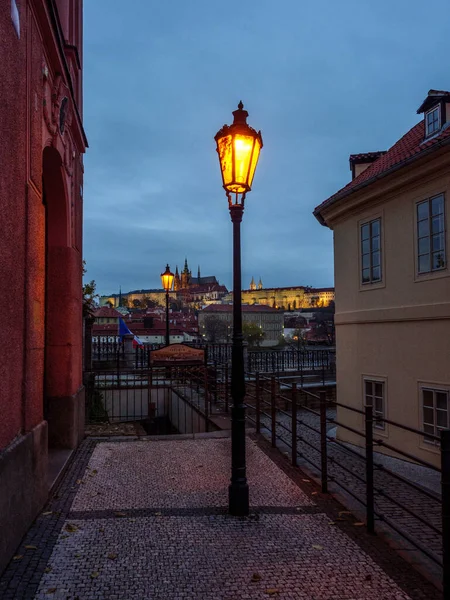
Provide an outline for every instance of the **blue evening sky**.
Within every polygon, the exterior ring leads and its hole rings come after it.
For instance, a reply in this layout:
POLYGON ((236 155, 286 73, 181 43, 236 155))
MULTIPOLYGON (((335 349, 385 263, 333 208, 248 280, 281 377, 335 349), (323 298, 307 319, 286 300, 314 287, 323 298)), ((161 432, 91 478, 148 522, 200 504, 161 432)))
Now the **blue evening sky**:
POLYGON ((419 120, 416 111, 430 88, 450 89, 447 1, 435 0, 429 7, 416 0, 323 0, 319 3, 296 0, 246 0, 222 2, 215 0, 91 0, 84 3, 84 123, 90 147, 85 158, 84 209, 84 255, 88 267, 87 279, 95 278, 100 294, 144 288, 160 287, 159 275, 167 265, 182 267, 186 256, 194 274, 200 263, 202 275, 214 275, 231 290, 232 230, 213 137, 222 124, 232 122, 232 112, 241 98, 249 114, 248 124, 262 131, 264 144, 251 193, 247 197, 242 230, 243 287, 247 287, 252 276, 261 277, 265 287, 294 285, 333 286, 332 232, 320 225, 312 215, 313 208, 351 180, 347 156, 352 153, 387 149, 419 120))

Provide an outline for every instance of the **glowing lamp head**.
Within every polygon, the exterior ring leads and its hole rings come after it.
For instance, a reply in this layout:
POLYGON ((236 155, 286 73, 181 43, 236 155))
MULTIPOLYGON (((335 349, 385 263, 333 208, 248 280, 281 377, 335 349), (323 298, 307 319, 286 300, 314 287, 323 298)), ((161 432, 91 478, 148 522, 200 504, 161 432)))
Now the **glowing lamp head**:
POLYGON ((223 186, 227 193, 244 194, 251 190, 252 183, 261 149, 263 145, 261 133, 249 126, 246 121, 248 114, 240 101, 237 110, 233 111, 234 121, 232 125, 224 125, 215 137, 223 181, 223 186))
POLYGON ((170 268, 168 264, 167 264, 165 272, 161 274, 161 280, 163 289, 167 292, 171 291, 173 283, 174 278, 174 274, 170 271, 170 268))

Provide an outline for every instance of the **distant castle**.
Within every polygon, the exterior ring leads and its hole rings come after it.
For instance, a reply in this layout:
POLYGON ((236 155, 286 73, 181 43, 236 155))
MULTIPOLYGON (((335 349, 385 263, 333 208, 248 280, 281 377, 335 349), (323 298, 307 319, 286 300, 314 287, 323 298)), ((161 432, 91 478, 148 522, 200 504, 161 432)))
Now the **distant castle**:
POLYGON ((215 276, 201 277, 200 266, 198 266, 198 277, 192 277, 192 272, 188 266, 187 257, 184 264, 184 268, 180 275, 178 270, 178 266, 176 266, 174 281, 174 291, 187 290, 197 286, 214 285, 218 285, 218 282, 215 276))
POLYGON ((263 284, 261 278, 259 280, 258 284, 255 283, 253 275, 252 278, 249 289, 253 291, 254 290, 262 290, 263 288, 263 284))

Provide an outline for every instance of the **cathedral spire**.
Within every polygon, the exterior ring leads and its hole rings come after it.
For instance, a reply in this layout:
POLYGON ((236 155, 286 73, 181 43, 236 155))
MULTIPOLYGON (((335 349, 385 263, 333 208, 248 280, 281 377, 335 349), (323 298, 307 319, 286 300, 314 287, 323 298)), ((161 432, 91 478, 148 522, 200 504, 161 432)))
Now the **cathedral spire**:
POLYGON ((119 292, 119 308, 122 304, 122 296, 121 287, 120 285, 119 292))
POLYGON ((250 283, 250 290, 254 290, 256 289, 256 285, 254 279, 253 275, 250 283))
POLYGON ((199 279, 198 283, 200 284, 200 280, 201 276, 200 271, 200 265, 198 265, 198 281, 199 279))

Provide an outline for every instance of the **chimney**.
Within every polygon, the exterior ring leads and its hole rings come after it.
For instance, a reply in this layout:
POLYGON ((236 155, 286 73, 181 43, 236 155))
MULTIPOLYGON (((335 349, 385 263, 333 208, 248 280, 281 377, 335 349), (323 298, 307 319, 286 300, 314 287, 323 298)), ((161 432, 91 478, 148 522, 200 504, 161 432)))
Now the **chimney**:
POLYGON ((386 151, 377 151, 375 152, 370 152, 350 155, 349 160, 350 165, 350 169, 352 173, 352 181, 357 177, 371 165, 375 161, 386 153, 386 151))

